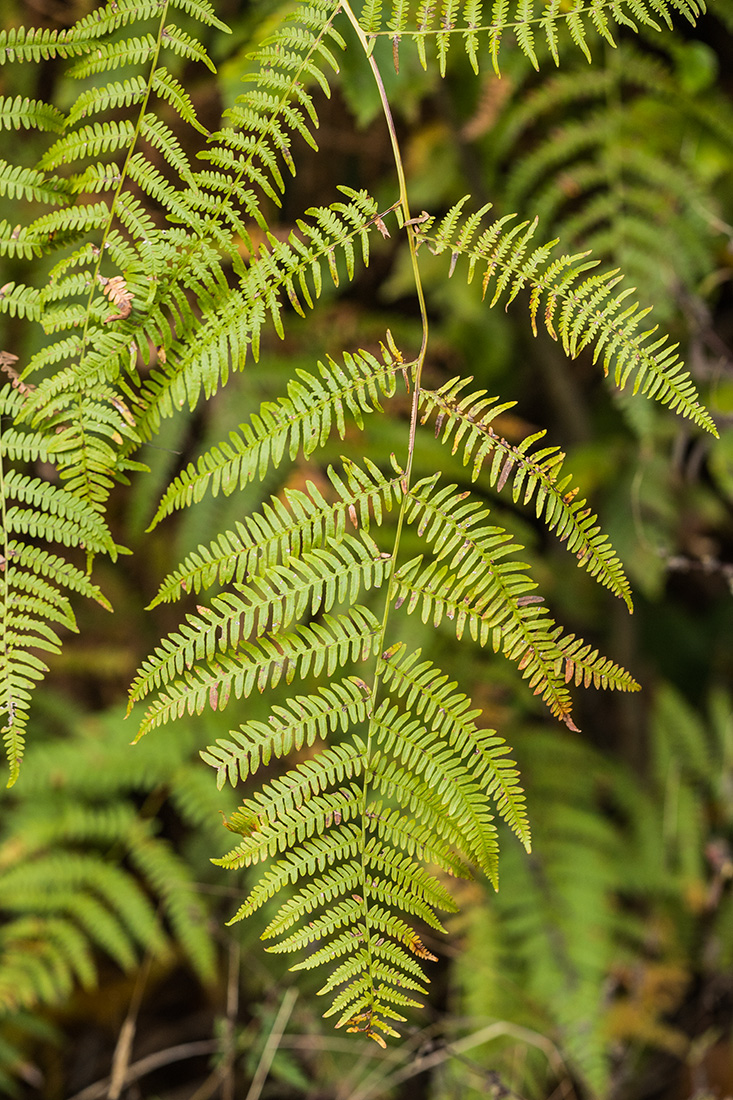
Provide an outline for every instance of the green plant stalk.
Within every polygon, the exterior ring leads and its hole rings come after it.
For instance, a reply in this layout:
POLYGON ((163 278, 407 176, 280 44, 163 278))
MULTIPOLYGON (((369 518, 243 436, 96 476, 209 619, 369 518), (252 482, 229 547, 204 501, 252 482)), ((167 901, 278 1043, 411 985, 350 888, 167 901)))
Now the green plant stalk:
MULTIPOLYGON (((381 75, 368 41, 348 0, 340 0, 340 7, 351 23, 370 66, 377 88, 390 139, 399 185, 399 198, 396 208, 407 235, 411 264, 420 313, 422 332, 421 347, 414 363, 412 399, 407 458, 402 483, 402 491, 390 565, 386 585, 386 594, 377 661, 372 686, 362 788, 361 827, 362 841, 360 846, 362 902, 373 1004, 376 999, 371 948, 369 904, 369 879, 366 861, 366 814, 374 739, 374 717, 381 683, 381 664, 386 642, 392 599, 393 580, 396 570, 413 465, 421 388, 421 379, 428 341, 428 317, 417 257, 417 242, 411 215, 403 160, 389 102, 381 75)), ((381 1038, 371 1031, 370 1021, 366 1022, 365 1032, 382 1044, 381 1038)))

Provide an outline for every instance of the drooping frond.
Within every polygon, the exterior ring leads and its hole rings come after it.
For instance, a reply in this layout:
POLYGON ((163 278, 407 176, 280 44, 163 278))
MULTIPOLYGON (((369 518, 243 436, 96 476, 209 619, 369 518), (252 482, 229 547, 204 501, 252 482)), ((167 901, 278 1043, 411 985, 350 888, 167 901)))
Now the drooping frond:
POLYGON ((631 288, 612 293, 623 278, 614 270, 580 278, 597 264, 581 254, 550 259, 556 241, 535 248, 529 253, 537 222, 524 222, 505 229, 512 217, 501 218, 477 235, 488 206, 465 218, 461 218, 465 199, 457 204, 436 228, 430 220, 419 225, 419 239, 437 254, 450 250, 453 267, 460 255, 468 260, 468 282, 481 271, 483 296, 492 288, 491 307, 503 300, 507 307, 525 287, 530 290, 530 313, 534 331, 538 312, 542 307, 545 326, 554 340, 559 337, 566 355, 575 357, 586 348, 593 348, 593 362, 601 359, 606 375, 611 373, 617 386, 622 389, 632 380, 634 393, 640 392, 661 402, 716 435, 715 423, 700 402, 694 384, 666 336, 657 337, 655 327, 638 331, 649 310, 628 302, 631 288))

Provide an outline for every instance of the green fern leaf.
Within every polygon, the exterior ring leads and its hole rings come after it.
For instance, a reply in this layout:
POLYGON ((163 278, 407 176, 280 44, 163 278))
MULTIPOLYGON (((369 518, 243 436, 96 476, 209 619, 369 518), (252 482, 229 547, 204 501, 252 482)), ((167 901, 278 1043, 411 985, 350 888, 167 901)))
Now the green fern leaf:
POLYGON ((382 364, 368 352, 355 355, 345 354, 342 366, 329 359, 328 364, 318 363, 320 377, 298 370, 299 380, 288 383, 288 396, 275 403, 265 402, 249 424, 240 425, 240 435, 230 434, 230 442, 218 445, 175 479, 164 495, 151 525, 155 525, 172 511, 201 499, 206 491, 230 493, 257 477, 262 477, 270 464, 278 466, 287 452, 291 462, 301 450, 307 456, 324 443, 334 427, 343 440, 346 430, 346 414, 361 428, 364 422, 363 414, 380 409, 379 396, 391 397, 395 391, 395 374, 407 368, 404 364, 395 362, 386 352, 382 364))

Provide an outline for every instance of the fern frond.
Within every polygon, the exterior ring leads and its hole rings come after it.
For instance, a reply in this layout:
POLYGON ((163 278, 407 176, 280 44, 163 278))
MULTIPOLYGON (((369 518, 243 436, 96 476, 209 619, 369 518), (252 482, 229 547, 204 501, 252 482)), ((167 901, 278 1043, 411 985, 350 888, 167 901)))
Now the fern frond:
MULTIPOLYGON (((43 436, 24 427, 3 435, 0 451, 0 497, 2 501, 2 526, 0 547, 0 712, 5 715, 2 731, 10 768, 9 786, 15 783, 24 749, 24 733, 28 718, 31 693, 48 668, 37 652, 58 652, 62 643, 56 624, 76 631, 75 616, 65 590, 79 593, 110 608, 101 592, 77 566, 29 540, 41 538, 48 544, 56 543, 69 548, 82 548, 90 555, 101 552, 116 557, 117 549, 102 518, 66 489, 16 471, 3 469, 6 457, 48 461, 51 450, 43 436)), ((0 416, 19 414, 27 395, 10 386, 0 388, 0 416)))
POLYGON ((217 770, 217 788, 221 789, 227 780, 235 787, 240 780, 245 780, 262 766, 267 765, 272 757, 281 758, 305 745, 311 747, 317 738, 326 739, 327 735, 337 729, 345 730, 366 719, 369 694, 367 685, 357 677, 350 677, 320 688, 317 694, 293 696, 284 707, 275 707, 267 723, 251 721, 230 732, 228 739, 221 739, 201 753, 202 759, 217 770))
POLYGON ((620 268, 658 308, 668 306, 681 282, 692 291, 708 269, 713 229, 703 212, 709 203, 708 183, 692 157, 686 161, 678 156, 679 142, 690 129, 727 152, 731 146, 731 110, 724 98, 706 100, 706 112, 680 86, 676 76, 661 59, 652 58, 623 41, 603 68, 556 74, 536 89, 518 92, 499 120, 495 144, 497 173, 502 175, 506 210, 531 211, 570 247, 587 248, 620 268), (659 141, 648 143, 645 122, 653 111, 660 131, 659 141))
POLYGON ((386 478, 374 464, 365 459, 365 470, 350 462, 345 466, 344 479, 330 466, 328 474, 338 498, 335 502, 326 500, 316 485, 309 481, 305 491, 284 488, 281 496, 270 498, 261 511, 237 523, 235 530, 223 533, 208 546, 202 545, 185 559, 181 566, 164 580, 151 606, 178 598, 183 592, 199 592, 216 584, 223 586, 233 581, 239 585, 249 576, 266 573, 278 564, 322 546, 327 542, 338 543, 343 539, 348 524, 367 532, 372 521, 381 525, 384 507, 389 510, 400 497, 403 472, 398 468, 394 476, 386 478))
POLYGON ((262 478, 270 466, 278 467, 286 453, 291 462, 301 450, 306 457, 325 443, 334 427, 343 440, 347 424, 346 415, 362 429, 365 415, 381 408, 379 396, 392 397, 396 387, 395 374, 410 367, 395 360, 385 350, 382 364, 368 352, 344 355, 343 366, 330 359, 326 364, 318 363, 320 377, 298 370, 299 381, 292 380, 287 387, 287 395, 276 402, 264 402, 248 424, 241 424, 238 434, 230 433, 230 442, 217 445, 175 479, 166 491, 151 525, 155 525, 170 512, 200 500, 208 490, 215 496, 221 490, 227 495, 257 477, 262 478))
POLYGON ((559 65, 559 37, 562 30, 590 62, 591 56, 588 39, 596 34, 615 47, 610 24, 637 29, 637 23, 660 31, 659 19, 671 28, 673 11, 678 12, 693 24, 704 7, 695 0, 597 0, 565 6, 558 0, 540 4, 533 0, 516 0, 510 7, 510 0, 493 0, 490 23, 482 18, 482 9, 480 3, 466 3, 462 19, 458 19, 458 3, 422 0, 414 16, 405 0, 394 0, 386 19, 381 18, 380 7, 369 0, 365 0, 359 21, 370 41, 380 36, 388 36, 394 41, 414 41, 422 67, 427 68, 426 43, 434 42, 442 76, 451 38, 463 39, 465 50, 476 72, 478 62, 478 44, 487 41, 494 71, 500 76, 499 55, 508 33, 535 69, 539 69, 536 36, 542 35, 554 62, 559 65))
MULTIPOLYGON (((261 638, 256 644, 241 644, 235 654, 221 654, 206 670, 198 669, 185 672, 181 678, 160 692, 158 699, 149 706, 140 726, 139 737, 150 729, 185 713, 200 713, 208 703, 214 709, 223 709, 232 693, 237 698, 249 695, 255 687, 261 692, 267 685, 274 686, 282 679, 289 684, 297 673, 301 678, 312 672, 316 676, 325 671, 330 677, 336 668, 350 661, 364 660, 375 652, 379 642, 379 624, 367 608, 355 606, 348 613, 335 616, 325 615, 322 622, 299 626, 294 632, 261 638)), ((141 666, 141 674, 132 685, 130 697, 132 704, 152 691, 159 665, 168 659, 168 648, 164 645, 141 666)))
POLYGON ((609 297, 622 278, 613 271, 580 278, 594 263, 581 254, 549 260, 554 243, 541 246, 524 258, 537 225, 524 222, 504 231, 508 217, 497 220, 474 241, 485 207, 460 223, 465 198, 449 212, 434 232, 431 224, 422 223, 418 237, 436 254, 449 250, 454 257, 467 256, 469 283, 478 269, 483 269, 482 290, 484 297, 493 283, 492 307, 503 298, 508 306, 524 287, 531 288, 530 311, 534 328, 538 311, 544 301, 544 323, 552 338, 560 337, 565 354, 575 358, 585 347, 593 347, 593 362, 602 357, 605 375, 612 371, 615 383, 622 390, 633 377, 633 390, 654 398, 716 435, 715 424, 700 402, 694 384, 667 337, 656 337, 656 327, 637 332, 649 310, 642 310, 637 303, 628 304, 629 288, 609 297))

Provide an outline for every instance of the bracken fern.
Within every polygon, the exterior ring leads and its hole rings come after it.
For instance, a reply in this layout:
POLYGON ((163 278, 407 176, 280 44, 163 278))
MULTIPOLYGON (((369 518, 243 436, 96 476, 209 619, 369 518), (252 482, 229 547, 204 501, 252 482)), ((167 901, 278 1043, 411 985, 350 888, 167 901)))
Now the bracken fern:
MULTIPOLYGON (((553 621, 515 544, 482 499, 434 475, 416 480, 412 465, 427 423, 493 495, 527 506, 601 584, 631 607, 631 594, 619 560, 555 448, 535 434, 510 445, 497 425, 508 406, 456 378, 434 391, 422 381, 429 334, 420 276, 420 250, 450 255, 449 276, 463 260, 491 306, 527 297, 532 330, 541 322, 570 358, 587 350, 616 384, 657 399, 702 428, 716 430, 671 344, 650 325, 615 271, 598 271, 586 253, 568 255, 534 241, 536 225, 456 204, 442 219, 412 217, 396 131, 372 47, 378 36, 415 42, 423 64, 433 41, 443 71, 451 44, 461 43, 474 68, 483 52, 496 68, 508 31, 535 65, 539 35, 556 61, 564 32, 587 54, 590 30, 612 43, 611 25, 669 23, 671 7, 661 0, 542 6, 497 2, 486 16, 478 3, 397 5, 384 25, 378 3, 356 15, 346 0, 301 2, 252 55, 245 88, 213 134, 204 127, 180 78, 181 61, 213 67, 197 33, 226 30, 207 2, 116 0, 65 31, 4 31, 0 55, 10 64, 57 57, 84 86, 69 112, 17 95, 0 103, 1 125, 52 135, 31 167, 0 164, 1 191, 24 205, 21 225, 0 227, 0 246, 36 284, 7 283, 0 298, 1 310, 41 329, 33 352, 11 372, 3 397, 2 693, 12 780, 16 779, 31 688, 45 670, 34 650, 58 647, 54 623, 74 624, 64 587, 103 600, 88 576, 97 555, 118 553, 105 521, 114 485, 139 474, 138 447, 157 437, 162 421, 215 395, 248 362, 259 360, 266 332, 284 338, 286 322, 315 308, 325 286, 350 282, 369 257, 373 234, 405 233, 422 317, 422 348, 410 354, 386 331, 380 350, 341 351, 292 378, 280 398, 265 401, 238 429, 170 479, 152 524, 211 495, 234 493, 287 461, 312 462, 335 435, 349 454, 302 488, 288 488, 189 556, 161 585, 156 603, 214 590, 143 662, 130 692, 130 705, 145 703, 138 736, 182 716, 224 710, 230 700, 276 691, 268 719, 250 719, 202 753, 221 785, 243 781, 295 750, 308 749, 298 764, 274 770, 225 822, 240 838, 221 866, 255 868, 237 921, 267 903, 271 951, 308 951, 298 967, 323 967, 335 1023, 384 1042, 424 992, 423 962, 434 957, 422 927, 441 931, 439 912, 456 908, 445 879, 479 870, 498 885, 498 816, 530 847, 523 790, 510 751, 459 686, 409 642, 409 615, 505 655, 553 715, 574 730, 572 684, 635 691, 631 675, 553 621), (394 153, 399 191, 385 210, 366 192, 342 186, 331 203, 306 210, 285 236, 276 233, 268 213, 282 202, 286 174, 296 172, 295 138, 316 149, 317 96, 329 93, 350 27, 377 82, 394 153), (405 399, 411 404, 402 455, 379 462, 359 455, 355 433, 405 399), (35 545, 47 539, 85 552, 88 572, 35 545), (196 159, 175 135, 179 128, 193 132, 196 159), (406 556, 407 530, 422 546, 420 555, 406 556), (24 472, 42 461, 43 477, 24 472)), ((673 7, 692 20, 698 5, 678 0, 673 7)))

